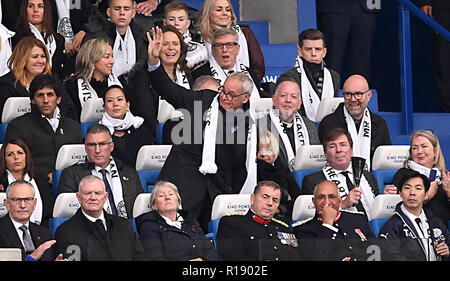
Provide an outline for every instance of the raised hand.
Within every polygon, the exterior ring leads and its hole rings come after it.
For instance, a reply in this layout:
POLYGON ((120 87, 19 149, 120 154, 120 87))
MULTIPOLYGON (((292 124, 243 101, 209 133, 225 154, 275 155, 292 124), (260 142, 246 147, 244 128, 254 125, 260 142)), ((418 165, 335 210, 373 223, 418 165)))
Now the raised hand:
POLYGON ((163 39, 162 30, 158 27, 153 27, 151 31, 152 32, 152 36, 151 37, 148 31, 146 34, 149 42, 148 47, 148 64, 150 65, 154 65, 158 64, 160 51, 162 47, 162 37, 163 39))

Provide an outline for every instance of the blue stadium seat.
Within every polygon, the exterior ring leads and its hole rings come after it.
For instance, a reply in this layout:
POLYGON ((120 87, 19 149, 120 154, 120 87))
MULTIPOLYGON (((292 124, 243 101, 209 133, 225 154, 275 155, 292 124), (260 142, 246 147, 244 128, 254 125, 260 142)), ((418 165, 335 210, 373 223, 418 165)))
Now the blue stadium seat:
POLYGON ((3 144, 7 127, 10 121, 17 117, 18 117, 31 111, 31 103, 29 97, 9 97, 4 104, 1 118, 0 141, 3 144))
POLYGON ((101 120, 104 111, 103 106, 103 99, 101 98, 91 98, 87 100, 86 101, 82 107, 80 117, 80 126, 82 137, 83 138, 85 138, 87 130, 89 127, 97 123, 101 120))
POLYGON ((137 156, 136 163, 136 170, 140 178, 142 186, 143 186, 144 192, 151 192, 154 184, 155 184, 158 177, 161 169, 164 164, 167 157, 170 152, 172 145, 145 145, 140 148, 137 156))
POLYGON ((378 187, 380 194, 382 194, 386 185, 392 184, 392 181, 393 177, 397 171, 398 170, 373 170, 372 173, 376 179, 378 186, 378 187))
POLYGON ((312 201, 313 195, 302 195, 298 196, 294 203, 294 205, 292 215, 292 221, 290 224, 291 229, 292 229, 292 225, 299 221, 302 221, 315 215, 315 207, 312 201))
POLYGON ((308 175, 317 172, 321 170, 315 169, 311 170, 297 170, 293 171, 293 175, 296 181, 300 188, 301 190, 302 186, 303 178, 308 175))
POLYGON ((53 217, 49 221, 49 228, 51 233, 53 237, 57 228, 64 222, 74 215, 80 206, 80 205, 76 196, 76 193, 62 193, 56 198, 53 211, 53 217))
POLYGON ((396 205, 402 200, 399 194, 381 194, 376 196, 372 206, 371 214, 369 222, 369 226, 370 226, 374 234, 378 237, 379 232, 381 228, 384 224, 395 212, 396 205))
POLYGON ((156 143, 159 145, 161 145, 163 141, 162 142, 163 129, 164 123, 160 123, 156 125, 156 143))
POLYGON ((84 123, 80 123, 80 127, 81 133, 83 140, 86 136, 87 130, 93 125, 97 124, 99 122, 88 122, 84 123))

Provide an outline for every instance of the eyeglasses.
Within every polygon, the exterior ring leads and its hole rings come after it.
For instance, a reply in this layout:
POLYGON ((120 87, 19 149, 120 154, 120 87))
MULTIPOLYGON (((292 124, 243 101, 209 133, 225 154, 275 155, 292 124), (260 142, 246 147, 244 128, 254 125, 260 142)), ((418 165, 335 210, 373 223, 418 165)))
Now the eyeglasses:
POLYGON ((233 99, 241 96, 247 94, 247 92, 241 93, 243 94, 234 95, 230 93, 225 91, 223 86, 219 87, 218 91, 219 93, 223 93, 227 99, 233 99))
POLYGON ((239 44, 235 42, 228 42, 226 43, 214 43, 212 46, 216 49, 222 49, 225 45, 226 49, 231 49, 237 46, 239 44))
POLYGON ((344 92, 343 95, 344 99, 349 100, 354 96, 356 100, 360 100, 362 98, 364 94, 370 91, 370 89, 364 92, 353 92, 355 93, 348 92, 344 92))
POLYGON ((104 149, 110 144, 113 142, 101 142, 99 143, 86 143, 87 148, 90 149, 94 149, 98 146, 99 148, 103 150, 104 149))
POLYGON ((13 198, 7 199, 15 203, 16 204, 18 204, 22 202, 22 201, 26 203, 27 204, 29 204, 34 201, 35 198, 31 197, 21 198, 14 197, 16 198, 13 198))

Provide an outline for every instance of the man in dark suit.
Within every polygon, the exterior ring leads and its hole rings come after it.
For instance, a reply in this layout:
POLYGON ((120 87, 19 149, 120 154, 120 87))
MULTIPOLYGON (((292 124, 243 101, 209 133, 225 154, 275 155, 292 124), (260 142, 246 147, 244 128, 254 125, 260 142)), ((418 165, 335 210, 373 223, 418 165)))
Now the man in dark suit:
POLYGON ((353 141, 354 146, 353 150, 354 156, 362 157, 366 159, 367 169, 370 171, 372 157, 377 147, 381 145, 390 145, 391 143, 389 131, 385 120, 380 116, 370 111, 367 106, 372 96, 372 93, 365 78, 360 75, 352 75, 345 81, 343 89, 344 103, 341 103, 334 112, 328 115, 320 122, 318 130, 321 141, 327 132, 334 128, 341 127, 349 131, 353 141))
POLYGON ((61 146, 68 144, 73 144, 82 143, 81 131, 79 123, 67 117, 65 108, 59 106, 63 100, 58 90, 56 80, 50 75, 44 74, 35 77, 30 85, 31 103, 31 112, 14 119, 9 123, 5 136, 5 140, 16 138, 24 141, 30 149, 35 171, 44 178, 48 176, 51 184, 51 177, 55 167, 56 156, 61 146))
MULTIPOLYGON (((433 49, 434 78, 438 97, 439 104, 445 112, 450 112, 450 42, 440 35, 436 33, 434 36, 433 49)), ((450 31, 450 1, 446 0, 419 0, 418 5, 424 13, 431 17, 445 28, 450 31)))
POLYGON ((367 260, 368 256, 367 251, 367 247, 373 244, 368 241, 376 238, 371 230, 367 220, 363 214, 359 212, 351 212, 340 210, 342 200, 339 195, 338 186, 332 182, 328 181, 323 181, 317 185, 314 191, 314 196, 312 200, 316 210, 315 216, 311 218, 293 224, 294 232, 300 243, 300 252, 306 260, 332 260, 339 261, 362 260, 367 260))
POLYGON ((129 219, 133 217, 133 208, 135 199, 143 190, 138 174, 135 170, 127 166, 118 159, 115 159, 110 155, 114 148, 114 144, 108 128, 102 124, 97 124, 90 127, 87 132, 85 140, 85 149, 87 153, 87 157, 84 164, 76 164, 63 170, 59 184, 58 193, 71 192, 77 192, 80 180, 88 175, 95 175, 104 180, 109 196, 107 211, 112 214, 129 219))
MULTIPOLYGON (((4 203, 9 213, 0 219, 0 248, 20 248, 22 252, 22 260, 33 261, 39 260, 44 261, 50 261, 55 259, 55 253, 53 245, 56 241, 52 239, 50 231, 44 227, 29 221, 30 217, 34 210, 36 205, 36 200, 33 186, 28 182, 23 180, 19 180, 8 186, 6 193, 7 198, 5 199, 4 203)), ((63 255, 58 255, 57 260, 61 260, 63 255)))
POLYGON ((339 188, 339 193, 343 200, 341 205, 342 209, 346 209, 354 211, 364 212, 369 219, 371 212, 371 207, 374 197, 379 194, 378 186, 375 177, 369 172, 363 171, 359 186, 355 186, 355 173, 352 164, 351 159, 353 152, 353 143, 350 135, 344 128, 337 128, 329 131, 322 141, 327 162, 325 166, 321 171, 305 176, 302 183, 302 194, 314 194, 314 190, 315 186, 325 180, 334 182, 339 188))
POLYGON ((303 31, 298 37, 298 55, 295 61, 294 67, 285 72, 279 77, 278 81, 283 81, 287 79, 294 79, 299 85, 301 90, 300 92, 303 102, 300 110, 301 114, 306 116, 311 120, 315 122, 318 108, 321 100, 324 98, 338 97, 340 86, 340 75, 335 71, 326 67, 324 60, 327 53, 326 41, 323 33, 316 29, 308 29, 303 31))
POLYGON ((132 226, 128 220, 109 214, 103 210, 103 206, 108 199, 108 192, 105 191, 105 185, 101 179, 92 175, 88 175, 80 181, 77 197, 80 207, 74 216, 59 226, 55 234, 56 244, 56 249, 66 255, 70 253, 70 249, 78 248, 74 251, 77 256, 73 257, 75 260, 88 261, 127 261, 146 260, 146 255, 142 246, 137 238, 132 226))
POLYGON ((326 61, 329 67, 335 70, 343 76, 347 73, 349 75, 356 74, 360 74, 366 77, 370 77, 370 69, 371 47, 376 25, 376 16, 381 7, 381 0, 374 0, 370 1, 364 0, 316 0, 318 27, 325 35, 327 39, 328 53, 326 61), (348 61, 348 71, 343 71, 344 58, 347 53, 348 61))
POLYGON ((233 215, 222 217, 219 224, 217 236, 218 249, 225 260, 263 261, 272 260, 280 261, 283 260, 299 260, 298 251, 298 244, 299 242, 290 230, 287 224, 273 218, 279 206, 281 194, 281 187, 276 183, 272 181, 263 181, 258 184, 250 198, 251 207, 247 214, 243 215, 233 215))

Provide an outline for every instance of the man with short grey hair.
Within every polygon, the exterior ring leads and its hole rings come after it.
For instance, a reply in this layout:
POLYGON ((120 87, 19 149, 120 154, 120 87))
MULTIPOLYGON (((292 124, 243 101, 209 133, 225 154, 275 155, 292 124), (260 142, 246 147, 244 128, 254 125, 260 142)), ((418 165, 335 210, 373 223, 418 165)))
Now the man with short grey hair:
MULTIPOLYGON (((29 220, 36 206, 36 200, 33 186, 28 182, 24 180, 20 180, 14 182, 9 185, 6 191, 7 198, 3 201, 9 213, 0 219, 0 248, 19 248, 22 252, 22 260, 33 261, 39 260, 42 261, 50 261, 55 259, 55 250, 53 246, 56 241, 52 239, 49 229, 34 223, 29 220)), ((57 260, 61 260, 63 255, 58 255, 57 260)))
POLYGON ((125 261, 146 260, 146 255, 141 245, 138 240, 131 224, 127 219, 112 215, 104 211, 103 207, 108 199, 108 192, 106 192, 103 180, 93 175, 88 175, 79 182, 79 189, 76 195, 81 206, 74 215, 68 220, 59 226, 55 233, 56 245, 57 250, 64 254, 65 257, 79 261, 125 261))

